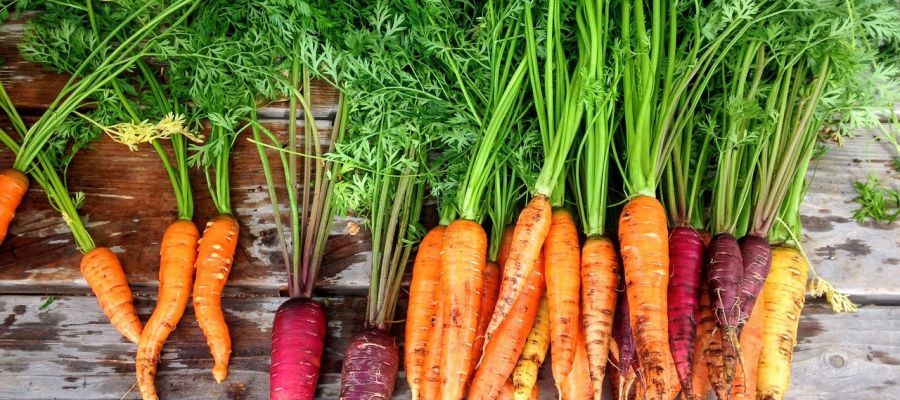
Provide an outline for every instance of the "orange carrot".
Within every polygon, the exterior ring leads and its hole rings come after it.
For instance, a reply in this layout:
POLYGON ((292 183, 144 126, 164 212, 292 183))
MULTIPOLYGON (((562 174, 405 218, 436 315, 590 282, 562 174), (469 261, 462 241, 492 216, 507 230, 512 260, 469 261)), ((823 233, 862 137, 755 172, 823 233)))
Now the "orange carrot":
POLYGON ((526 279, 534 268, 536 261, 541 254, 542 246, 551 226, 551 207, 548 197, 538 195, 534 197, 522 211, 519 216, 513 235, 508 259, 503 267, 503 278, 497 303, 486 333, 486 340, 490 341, 491 337, 510 312, 522 291, 526 279))
POLYGON ((501 324, 495 335, 487 341, 482 359, 475 373, 468 395, 468 399, 475 400, 496 398, 504 384, 510 377, 521 353, 535 320, 543 293, 545 289, 543 261, 538 259, 527 281, 521 296, 513 307, 514 313, 501 324))
POLYGON ((508 259, 510 252, 512 244, 513 235, 515 227, 514 225, 507 225, 504 229, 501 239, 501 243, 498 251, 497 260, 497 264, 500 269, 501 273, 508 259))
POLYGON ((133 297, 124 272, 116 255, 109 248, 97 247, 85 254, 81 261, 81 273, 97 298, 101 309, 108 317, 112 326, 116 328, 123 336, 134 343, 138 343, 142 332, 142 325, 133 303, 133 297))
POLYGON ((472 350, 477 334, 483 287, 483 273, 486 265, 487 237, 486 233, 481 225, 471 220, 459 219, 450 224, 445 232, 443 249, 441 255, 442 273, 441 277, 442 325, 440 372, 441 379, 440 398, 456 400, 464 396, 466 384, 469 380, 473 354, 472 350))
POLYGON ((195 264, 196 274, 193 290, 193 304, 197 320, 206 338, 215 363, 212 373, 217 382, 222 382, 227 376, 229 359, 231 351, 231 340, 221 307, 221 295, 231 269, 238 238, 238 224, 234 217, 227 215, 221 215, 208 222, 199 243, 197 260, 195 264))
MULTIPOLYGON (((677 376, 677 372, 675 368, 674 359, 669 364, 667 371, 670 371, 670 380, 675 383, 670 387, 669 392, 665 395, 665 399, 670 400, 675 400, 682 392, 681 386, 677 376)), ((640 384, 635 385, 635 392, 634 390, 635 399, 644 399, 646 395, 647 385, 639 383, 640 384)))
POLYGON ((710 383, 707 350, 716 326, 716 319, 711 307, 708 295, 708 291, 704 285, 701 289, 699 303, 699 315, 696 328, 697 332, 692 351, 693 355, 692 382, 692 396, 689 400, 706 400, 711 389, 710 383))
POLYGON ((0 171, 0 244, 2 244, 8 232, 9 226, 14 217, 16 210, 21 202, 29 187, 29 181, 27 176, 18 170, 10 168, 0 171))
POLYGON ((615 247, 611 241, 604 237, 590 237, 585 243, 582 251, 581 266, 583 323, 594 398, 599 399, 602 395, 610 346, 613 323, 616 308, 617 290, 619 283, 619 261, 615 247))
POLYGON ((732 394, 735 399, 741 399, 756 400, 756 378, 758 370, 762 344, 762 332, 766 314, 764 296, 764 291, 758 295, 755 304, 747 322, 744 327, 740 337, 740 343, 742 362, 738 364, 738 369, 732 390, 732 394))
POLYGON ((481 358, 485 341, 484 333, 490 320, 491 314, 496 304, 497 298, 499 294, 500 278, 501 273, 497 263, 487 261, 483 277, 483 294, 476 339, 473 348, 472 366, 469 372, 474 372, 481 358))
POLYGON ((412 273, 412 280, 409 291, 409 303, 405 330, 405 358, 404 363, 412 399, 421 399, 421 385, 425 376, 425 362, 427 354, 429 333, 434 329, 434 321, 439 300, 438 293, 440 286, 440 255, 443 244, 445 226, 436 226, 427 233, 420 244, 415 260, 412 273))
POLYGON ((637 196, 629 201, 623 209, 619 223, 619 235, 624 268, 631 323, 639 361, 647 388, 647 398, 655 400, 666 398, 671 389, 670 374, 667 370, 671 356, 668 341, 667 308, 667 296, 669 269, 667 222, 664 209, 660 202, 655 198, 646 196, 637 196))
POLYGON ((157 399, 154 380, 163 344, 177 325, 184 312, 190 296, 194 272, 194 265, 197 255, 197 243, 200 235, 197 228, 190 220, 179 220, 168 226, 161 243, 159 279, 159 293, 156 307, 141 334, 136 357, 136 368, 138 387, 144 400, 157 399))
POLYGON ((428 334, 426 345, 426 355, 424 360, 423 373, 423 377, 421 383, 420 398, 425 399, 438 399, 441 388, 441 368, 443 320, 443 306, 442 301, 437 301, 435 305, 434 317, 431 321, 431 328, 428 334))
POLYGON ((563 208, 553 209, 551 220, 551 226, 544 243, 546 275, 550 278, 547 282, 548 309, 550 318, 551 340, 551 369, 555 381, 558 387, 571 371, 576 349, 576 335, 580 328, 581 265, 578 234, 573 216, 563 208))
POLYGON ((571 371, 562 381, 557 383, 560 394, 560 400, 584 400, 593 399, 593 387, 590 376, 590 368, 586 348, 584 333, 579 323, 575 328, 575 351, 571 371))
POLYGON ((502 387, 500 392, 496 398, 496 400, 514 400, 515 389, 512 380, 508 379, 502 387))

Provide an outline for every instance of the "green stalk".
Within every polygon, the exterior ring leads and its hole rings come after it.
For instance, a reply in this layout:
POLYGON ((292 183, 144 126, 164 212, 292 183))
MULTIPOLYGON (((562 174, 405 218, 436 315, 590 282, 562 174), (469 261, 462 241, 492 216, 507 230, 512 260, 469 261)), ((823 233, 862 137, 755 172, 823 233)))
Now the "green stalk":
POLYGON ((584 72, 590 84, 601 84, 600 93, 584 103, 584 134, 576 154, 575 166, 570 170, 578 211, 585 235, 589 237, 605 235, 608 194, 608 174, 610 166, 610 153, 613 135, 617 126, 615 115, 621 72, 616 57, 611 60, 607 59, 609 42, 609 2, 603 2, 594 8, 592 2, 581 2, 577 11, 579 26, 577 33, 581 49, 578 62, 584 62, 584 72))
POLYGON ((796 70, 800 77, 792 79, 793 83, 786 105, 782 107, 782 112, 771 141, 765 154, 764 168, 761 172, 762 182, 756 204, 751 217, 750 233, 762 237, 767 237, 777 216, 787 194, 796 180, 795 175, 800 167, 807 165, 811 156, 819 122, 815 120, 814 115, 830 73, 829 57, 825 56, 811 86, 807 87, 807 83, 800 73, 804 68, 800 67, 796 70), (806 90, 800 89, 802 85, 806 90))
MULTIPOLYGON (((154 139, 150 143, 159 156, 170 180, 175 196, 179 219, 190 220, 193 215, 193 204, 190 191, 190 185, 186 172, 187 168, 183 138, 179 136, 171 138, 176 155, 177 168, 185 173, 181 177, 169 161, 168 156, 158 140, 154 139)), ((149 86, 160 109, 172 112, 155 77, 143 61, 139 58, 136 62, 149 86)), ((133 123, 139 123, 141 119, 131 102, 125 95, 117 81, 113 78, 110 82, 121 104, 131 118, 133 123)), ((86 9, 91 27, 95 36, 99 38, 100 34, 93 9, 93 0, 86 0, 86 9)), ((172 102, 177 106, 177 100, 172 102)))
POLYGON ((517 67, 491 114, 488 124, 484 129, 476 147, 475 155, 469 165, 466 176, 458 196, 460 218, 472 220, 478 220, 480 216, 480 210, 485 189, 490 182, 494 169, 497 150, 502 146, 505 139, 504 133, 509 131, 505 128, 509 122, 510 116, 514 114, 514 106, 518 103, 527 69, 526 63, 522 62, 517 67))

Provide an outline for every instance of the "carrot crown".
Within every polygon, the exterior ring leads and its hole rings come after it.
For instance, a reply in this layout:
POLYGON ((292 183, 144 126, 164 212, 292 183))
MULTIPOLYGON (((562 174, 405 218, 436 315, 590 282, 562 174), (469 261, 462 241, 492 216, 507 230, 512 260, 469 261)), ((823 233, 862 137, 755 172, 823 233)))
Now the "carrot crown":
MULTIPOLYGON (((564 22, 560 10, 560 1, 548 1, 544 20, 547 34, 542 47, 538 45, 535 31, 536 26, 532 16, 532 3, 525 6, 526 33, 526 56, 533 99, 544 150, 544 161, 534 186, 533 194, 550 198, 552 206, 562 206, 566 181, 563 174, 570 151, 581 126, 581 120, 585 111, 585 100, 589 86, 594 82, 589 79, 596 77, 603 53, 592 48, 594 58, 586 57, 582 54, 574 67, 574 72, 570 71, 572 67, 566 58, 563 43, 567 39, 563 33, 564 22), (542 67, 537 53, 544 52, 542 67)), ((589 29, 597 29, 597 21, 591 19, 589 29)), ((579 16, 584 18, 583 11, 579 6, 579 16)), ((598 11, 589 8, 588 12, 598 11)))
POLYGON ((621 76, 618 59, 619 55, 610 46, 609 2, 595 6, 589 2, 581 2, 577 12, 577 19, 583 22, 577 32, 578 41, 584 44, 578 60, 586 60, 578 73, 584 74, 587 88, 584 100, 578 100, 585 104, 584 119, 584 135, 577 150, 575 166, 571 170, 573 187, 584 232, 588 237, 603 235, 605 231, 608 195, 608 178, 611 142, 617 124, 615 114, 621 76))
POLYGON ((775 4, 763 11, 750 3, 718 3, 681 9, 674 0, 659 0, 648 5, 639 1, 621 3, 621 32, 623 83, 624 164, 617 159, 625 181, 626 191, 629 196, 643 195, 655 197, 657 185, 662 178, 662 170, 679 134, 688 122, 706 90, 707 85, 731 47, 738 43, 750 27, 777 11, 775 4), (693 19, 692 28, 685 37, 679 36, 679 19, 693 19))
MULTIPOLYGON (((456 85, 462 93, 468 110, 478 128, 478 137, 456 200, 461 218, 480 221, 483 215, 484 197, 486 191, 503 160, 498 156, 506 146, 510 133, 523 117, 529 105, 524 89, 528 70, 526 63, 521 61, 521 27, 518 19, 523 11, 517 4, 499 5, 491 1, 485 5, 483 31, 459 45, 451 44, 450 39, 442 34, 444 27, 431 26, 437 37, 431 40, 446 46, 442 61, 456 81, 456 85), (458 60, 467 60, 464 70, 458 60), (483 79, 484 85, 472 84, 483 79)), ((465 35, 472 36, 473 32, 465 28, 465 35)))
POLYGON ((818 72, 808 81, 809 70, 804 66, 797 63, 789 63, 775 81, 769 98, 773 99, 771 109, 775 110, 776 121, 764 127, 772 132, 762 147, 758 187, 755 194, 751 220, 750 233, 763 237, 767 237, 790 190, 800 184, 796 175, 806 170, 813 153, 818 130, 823 120, 814 115, 826 85, 830 72, 830 60, 827 55, 821 62, 818 72))
POLYGON ((750 40, 732 54, 732 61, 726 64, 737 66, 732 69, 725 67, 721 75, 721 98, 717 99, 709 117, 701 129, 711 135, 718 149, 718 154, 712 204, 712 228, 714 234, 727 233, 740 237, 745 233, 751 190, 753 186, 755 169, 761 148, 759 134, 755 129, 755 122, 766 116, 758 103, 761 98, 759 83, 765 71, 767 59, 759 41, 750 40))

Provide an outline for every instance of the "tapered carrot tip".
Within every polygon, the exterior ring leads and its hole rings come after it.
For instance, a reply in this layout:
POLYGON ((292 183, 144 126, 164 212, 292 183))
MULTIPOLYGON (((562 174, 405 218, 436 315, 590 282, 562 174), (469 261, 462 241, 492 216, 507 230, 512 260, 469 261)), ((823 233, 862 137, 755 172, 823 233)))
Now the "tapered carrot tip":
POLYGON ((228 360, 220 363, 217 362, 213 368, 212 373, 217 383, 220 383, 226 379, 228 374, 228 360))
POLYGON ((116 328, 121 334, 133 343, 139 343, 142 330, 142 325, 134 306, 132 293, 129 287, 125 274, 117 257, 109 248, 99 247, 90 251, 83 256, 81 263, 81 271, 87 283, 97 298, 101 309, 108 317, 112 326, 116 328))
POLYGON ((27 191, 29 186, 29 181, 26 175, 19 171, 11 168, 0 171, 0 243, 2 243, 8 232, 8 228, 15 215, 16 210, 27 191))

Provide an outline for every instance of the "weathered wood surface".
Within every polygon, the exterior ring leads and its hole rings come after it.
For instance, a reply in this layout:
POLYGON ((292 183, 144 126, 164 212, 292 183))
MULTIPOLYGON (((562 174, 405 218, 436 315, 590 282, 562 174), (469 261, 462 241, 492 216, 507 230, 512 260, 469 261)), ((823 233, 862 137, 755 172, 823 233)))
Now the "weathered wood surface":
POLYGON ((804 233, 803 246, 816 271, 845 293, 852 295, 862 301, 888 301, 897 300, 900 293, 900 220, 892 224, 868 222, 861 224, 854 220, 853 214, 860 206, 853 200, 858 196, 852 183, 865 181, 870 174, 876 175, 886 184, 896 188, 900 187, 900 174, 892 165, 899 156, 890 143, 882 139, 885 135, 879 130, 859 131, 855 138, 847 139, 842 148, 830 143, 828 153, 811 169, 812 185, 801 208, 804 233))
MULTIPOLYGON (((44 310, 39 309, 45 298, 38 296, 7 296, 0 297, 0 369, 0 399, 115 399, 124 395, 134 382, 134 345, 122 338, 108 323, 92 297, 74 296, 58 298, 44 310)), ((857 314, 834 314, 823 305, 809 305, 801 319, 799 344, 795 353, 790 394, 792 399, 900 399, 900 334, 900 307, 864 306, 857 314)), ((224 303, 226 318, 232 331, 234 351, 228 380, 218 386, 209 373, 212 361, 190 307, 165 347, 159 372, 158 387, 163 398, 246 399, 266 399, 268 394, 269 341, 273 314, 284 298, 228 298, 224 303)), ((342 352, 351 335, 359 328, 365 303, 362 297, 324 298, 329 319, 327 343, 318 398, 336 399, 342 352)), ((549 371, 543 371, 541 380, 542 398, 551 399, 554 393, 549 371)), ((145 320, 152 308, 153 300, 140 298, 136 301, 141 315, 145 320)), ((395 399, 409 399, 407 385, 401 372, 395 399)), ((140 398, 133 391, 126 399, 140 398)), ((403 329, 394 329, 401 336, 403 329)))

